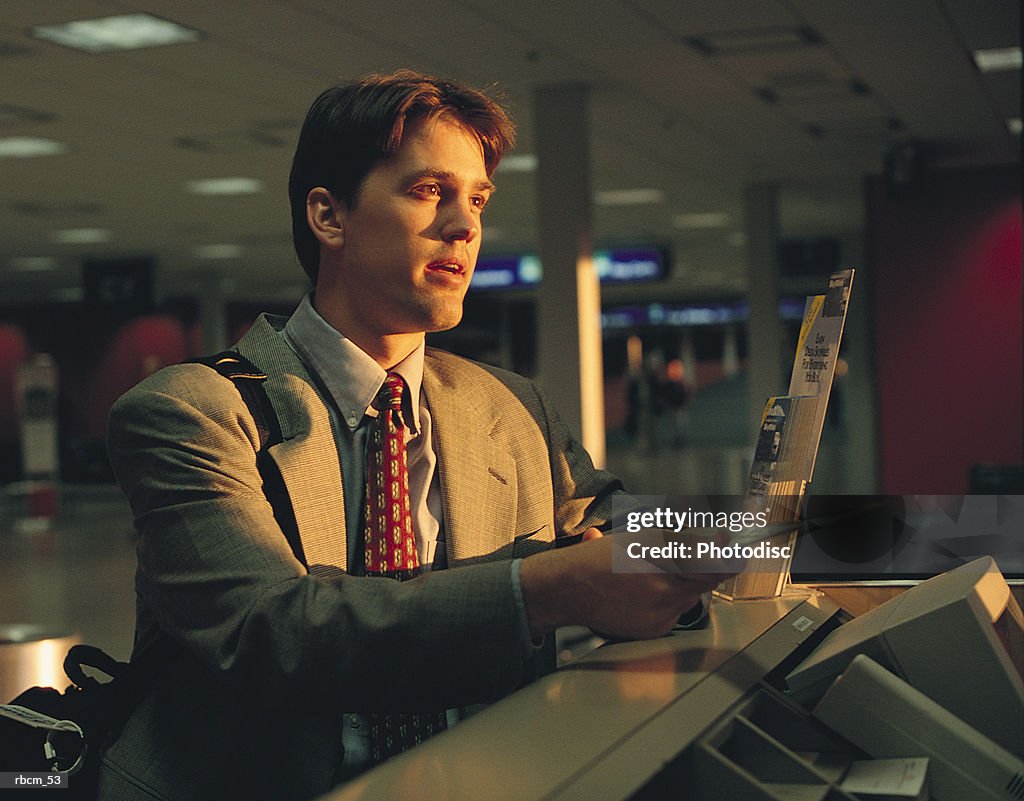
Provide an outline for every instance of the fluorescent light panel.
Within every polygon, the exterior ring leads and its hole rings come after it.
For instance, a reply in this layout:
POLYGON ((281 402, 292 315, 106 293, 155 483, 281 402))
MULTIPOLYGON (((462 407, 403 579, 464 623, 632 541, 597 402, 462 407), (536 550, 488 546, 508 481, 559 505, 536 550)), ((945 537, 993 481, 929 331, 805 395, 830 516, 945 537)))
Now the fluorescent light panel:
POLYGON ((226 177, 191 181, 187 183, 187 189, 191 194, 210 196, 241 195, 258 193, 264 190, 264 183, 259 179, 243 177, 226 177))
POLYGON ((52 155, 59 155, 67 152, 67 146, 61 142, 42 138, 21 136, 0 138, 0 158, 27 158, 52 155))
POLYGON ((53 241, 62 244, 91 244, 107 242, 112 239, 112 232, 106 229, 94 228, 77 228, 73 229, 63 229, 54 231, 52 235, 53 241))
POLYGON ((196 257, 203 259, 231 259, 240 257, 242 254, 242 248, 239 244, 225 243, 223 244, 209 244, 198 246, 194 252, 196 257))
POLYGON ((980 71, 984 73, 1021 69, 1022 65, 1022 50, 1020 46, 1015 47, 988 49, 975 51, 973 55, 975 63, 980 71))
POLYGON ((731 223, 731 217, 725 212, 708 212, 706 213, 688 213, 675 215, 672 220, 673 227, 680 229, 708 229, 728 227, 731 223))
POLYGON ((658 204, 663 202, 664 194, 662 190, 653 188, 638 188, 636 189, 610 190, 598 191, 594 194, 594 201, 597 206, 621 206, 658 204))
POLYGON ((13 270, 19 272, 42 272, 54 270, 57 266, 57 259, 51 256, 24 256, 10 258, 8 264, 13 270))
POLYGON ((498 171, 503 173, 510 172, 523 173, 536 171, 538 163, 536 154, 522 153, 524 154, 510 154, 503 157, 498 167, 498 171))
POLYGON ((198 41, 203 36, 199 31, 144 13, 136 13, 75 21, 56 25, 38 26, 31 29, 31 34, 36 38, 91 53, 98 53, 138 49, 198 41))

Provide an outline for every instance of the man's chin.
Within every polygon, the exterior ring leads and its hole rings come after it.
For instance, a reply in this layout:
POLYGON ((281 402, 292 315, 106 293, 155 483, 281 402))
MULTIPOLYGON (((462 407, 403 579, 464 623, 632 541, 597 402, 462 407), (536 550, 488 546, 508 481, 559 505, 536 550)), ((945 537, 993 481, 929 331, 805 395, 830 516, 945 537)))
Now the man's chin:
POLYGON ((427 333, 435 333, 450 330, 455 327, 461 322, 463 315, 462 302, 457 303, 432 305, 429 309, 424 310, 426 313, 423 320, 424 324, 423 330, 427 333))
POLYGON ((447 331, 453 329, 461 322, 462 316, 460 313, 459 315, 452 318, 433 321, 431 325, 425 329, 425 333, 437 333, 447 331))

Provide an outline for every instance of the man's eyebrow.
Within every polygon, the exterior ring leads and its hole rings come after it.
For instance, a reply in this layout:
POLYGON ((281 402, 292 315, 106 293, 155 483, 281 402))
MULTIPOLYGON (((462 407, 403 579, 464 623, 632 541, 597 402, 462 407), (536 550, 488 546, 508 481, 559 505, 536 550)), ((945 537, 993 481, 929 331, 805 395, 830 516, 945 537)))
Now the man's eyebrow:
MULTIPOLYGON (((403 183, 412 184, 419 180, 426 178, 431 178, 448 183, 457 183, 459 179, 457 175, 451 171, 439 169, 425 169, 425 170, 413 172, 406 176, 403 183)), ((493 192, 496 188, 495 184, 489 180, 481 180, 472 185, 475 191, 482 191, 493 192)))

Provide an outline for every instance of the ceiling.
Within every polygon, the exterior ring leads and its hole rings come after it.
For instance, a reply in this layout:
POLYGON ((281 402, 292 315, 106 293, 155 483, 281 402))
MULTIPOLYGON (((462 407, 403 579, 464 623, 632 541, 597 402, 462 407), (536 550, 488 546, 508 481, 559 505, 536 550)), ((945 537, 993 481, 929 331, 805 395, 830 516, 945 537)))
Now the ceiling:
MULTIPOLYGON (((520 153, 533 152, 532 92, 541 85, 581 81, 591 88, 593 186, 595 190, 660 189, 660 203, 594 209, 597 243, 654 242, 671 246, 676 267, 664 293, 743 290, 742 194, 745 183, 776 180, 781 188, 781 224, 784 235, 861 236, 863 176, 881 171, 882 155, 895 140, 916 139, 928 143, 934 165, 1019 164, 1020 137, 1009 132, 1006 119, 1020 116, 1020 69, 983 75, 973 65, 971 50, 1020 44, 1018 0, 566 0, 389 0, 235 0, 223 4, 196 0, 89 1, 4 0, 0 22, 0 137, 33 136, 66 143, 63 155, 0 159, 0 303, 79 296, 83 257, 155 256, 162 295, 210 291, 262 299, 298 297, 304 280, 291 252, 285 184, 297 129, 312 98, 328 85, 367 73, 407 66, 500 88, 520 126, 520 153), (198 42, 91 55, 30 37, 33 26, 140 11, 173 20, 202 32, 198 42), (188 181, 237 176, 260 179, 264 191, 236 197, 199 197, 186 191, 188 181), (803 44, 737 48, 739 37, 778 31, 799 32, 803 44), (89 245, 56 242, 59 230, 105 228, 110 239, 89 245), (695 230, 678 227, 681 214, 720 214, 720 227, 695 230)), ((485 251, 506 252, 534 247, 534 173, 502 171, 487 216, 485 251)))

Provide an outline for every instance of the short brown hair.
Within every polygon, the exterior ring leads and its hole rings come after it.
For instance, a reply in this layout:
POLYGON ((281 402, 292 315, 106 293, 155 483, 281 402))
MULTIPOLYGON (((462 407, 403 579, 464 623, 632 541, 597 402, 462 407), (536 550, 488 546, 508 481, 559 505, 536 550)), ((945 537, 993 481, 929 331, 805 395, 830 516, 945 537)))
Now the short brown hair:
POLYGON ((319 265, 319 243, 307 224, 306 201, 311 188, 322 186, 351 207, 357 202, 359 188, 374 165, 399 151, 406 122, 449 115, 475 134, 482 145, 486 171, 491 177, 503 155, 515 144, 515 128, 506 111, 489 95, 458 82, 436 78, 410 70, 401 70, 389 75, 370 75, 355 83, 328 89, 315 100, 306 116, 293 159, 288 186, 292 217, 293 242, 298 259, 312 282, 316 284, 319 265))

